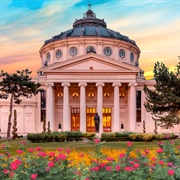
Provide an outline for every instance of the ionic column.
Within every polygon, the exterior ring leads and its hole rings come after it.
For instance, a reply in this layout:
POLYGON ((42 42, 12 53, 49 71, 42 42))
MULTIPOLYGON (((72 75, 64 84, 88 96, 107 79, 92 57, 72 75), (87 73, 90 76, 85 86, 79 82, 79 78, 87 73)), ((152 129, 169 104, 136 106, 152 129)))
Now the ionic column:
POLYGON ((70 83, 63 83, 61 84, 63 87, 63 95, 64 93, 63 98, 63 115, 62 130, 65 131, 70 131, 70 117, 69 113, 70 115, 69 108, 69 89, 70 83))
POLYGON ((112 85, 114 88, 114 119, 112 129, 113 132, 119 132, 120 130, 120 107, 119 92, 119 88, 121 85, 121 83, 113 83, 112 85))
POLYGON ((54 96, 53 89, 54 83, 46 83, 45 85, 47 86, 46 95, 46 131, 48 127, 48 120, 50 123, 50 129, 53 133, 54 129, 54 120, 55 122, 54 113, 54 96))
POLYGON ((79 83, 78 85, 80 88, 80 131, 85 132, 86 132, 86 99, 85 88, 87 85, 87 83, 79 83))
POLYGON ((135 86, 137 86, 137 83, 129 83, 128 86, 130 87, 129 96, 129 131, 131 131, 135 132, 136 128, 136 91, 135 86))
POLYGON ((100 133, 103 132, 103 128, 102 125, 103 127, 102 119, 103 121, 102 117, 103 118, 102 114, 103 104, 103 89, 104 83, 100 82, 102 83, 96 83, 97 91, 97 110, 96 110, 100 117, 100 129, 99 127, 100 133))

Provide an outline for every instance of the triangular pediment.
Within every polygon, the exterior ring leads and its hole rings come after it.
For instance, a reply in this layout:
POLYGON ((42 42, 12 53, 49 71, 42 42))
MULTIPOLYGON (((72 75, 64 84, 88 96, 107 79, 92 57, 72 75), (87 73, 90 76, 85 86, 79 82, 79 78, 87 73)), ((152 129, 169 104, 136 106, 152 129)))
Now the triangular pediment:
POLYGON ((91 54, 88 54, 76 57, 62 62, 58 62, 50 65, 44 68, 43 71, 48 73, 53 72, 90 72, 88 71, 99 72, 139 72, 139 68, 132 65, 127 64, 111 58, 109 58, 99 55, 93 53, 89 53, 91 54))

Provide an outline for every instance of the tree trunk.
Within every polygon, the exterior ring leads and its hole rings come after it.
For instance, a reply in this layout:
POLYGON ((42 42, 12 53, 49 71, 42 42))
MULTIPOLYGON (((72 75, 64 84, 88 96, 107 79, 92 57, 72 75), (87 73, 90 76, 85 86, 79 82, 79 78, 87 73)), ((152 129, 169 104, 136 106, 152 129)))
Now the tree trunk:
POLYGON ((9 113, 8 123, 7 134, 7 138, 10 138, 11 124, 12 126, 11 120, 12 114, 13 100, 13 94, 11 94, 10 102, 9 113))

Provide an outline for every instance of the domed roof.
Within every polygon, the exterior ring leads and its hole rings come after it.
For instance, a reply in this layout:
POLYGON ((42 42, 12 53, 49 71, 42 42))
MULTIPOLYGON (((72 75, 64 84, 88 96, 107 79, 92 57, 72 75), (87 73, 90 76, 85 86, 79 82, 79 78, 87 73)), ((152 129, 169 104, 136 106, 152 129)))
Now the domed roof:
POLYGON ((55 41, 66 39, 69 37, 102 37, 114 39, 122 40, 130 43, 136 46, 137 46, 135 42, 127 37, 127 36, 122 35, 118 32, 116 32, 110 29, 108 29, 106 24, 104 21, 104 19, 97 19, 95 13, 90 9, 91 5, 88 5, 89 7, 88 11, 85 13, 83 18, 81 19, 76 20, 73 24, 73 29, 68 30, 64 32, 62 32, 58 35, 53 36, 51 39, 45 41, 44 45, 48 44, 55 41))

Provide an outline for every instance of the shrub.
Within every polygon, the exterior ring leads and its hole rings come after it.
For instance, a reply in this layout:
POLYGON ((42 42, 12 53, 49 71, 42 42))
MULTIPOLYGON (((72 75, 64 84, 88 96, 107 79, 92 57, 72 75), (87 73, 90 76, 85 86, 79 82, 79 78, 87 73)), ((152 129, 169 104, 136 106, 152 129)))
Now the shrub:
POLYGON ((108 133, 102 133, 101 136, 102 138, 106 137, 107 138, 115 137, 115 133, 111 132, 106 132, 108 133))
POLYGON ((93 140, 95 136, 95 133, 93 132, 87 132, 83 134, 83 138, 84 137, 90 140, 93 140))

